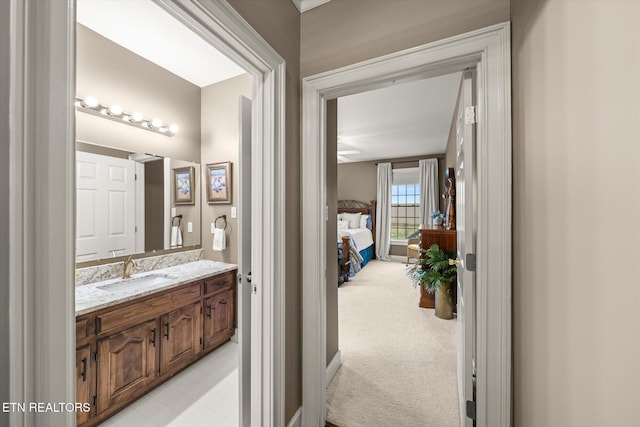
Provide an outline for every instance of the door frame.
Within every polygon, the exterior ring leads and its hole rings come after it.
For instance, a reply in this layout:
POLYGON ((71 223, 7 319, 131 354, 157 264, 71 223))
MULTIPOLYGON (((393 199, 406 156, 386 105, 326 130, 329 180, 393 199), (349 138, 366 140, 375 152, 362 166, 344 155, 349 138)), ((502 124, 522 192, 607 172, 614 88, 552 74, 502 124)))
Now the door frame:
MULTIPOLYGON (((8 102, 0 105, 3 123, 1 133, 9 143, 8 179, 0 184, 1 193, 8 196, 8 237, 1 265, 7 265, 9 283, 7 299, 1 302, 9 315, 9 326, 0 328, 0 356, 9 361, 8 368, 0 370, 0 378, 7 378, 8 387, 0 389, 0 397, 9 402, 75 402, 75 173, 75 10, 75 0, 44 2, 37 0, 11 0, 1 9, 10 12, 0 19, 9 29, 9 41, 0 45, 0 56, 6 61, 9 78, 0 81, 0 91, 9 94, 8 102)), ((252 189, 254 243, 253 283, 258 286, 255 323, 257 336, 252 371, 261 373, 252 394, 251 420, 254 426, 284 426, 284 353, 285 213, 285 61, 226 1, 186 0, 154 0, 159 5, 254 75, 252 137, 254 141, 252 189)), ((36 424, 37 413, 5 413, 12 426, 36 424)), ((51 426, 75 426, 75 413, 60 413, 48 420, 51 426)))
POLYGON ((308 427, 324 426, 326 412, 326 229, 326 100, 388 86, 398 82, 417 80, 476 66, 478 70, 477 141, 477 186, 478 201, 477 260, 477 425, 506 427, 511 425, 511 270, 512 259, 511 96, 510 23, 507 22, 308 77, 303 79, 302 141, 302 245, 303 267, 302 290, 303 336, 303 426, 308 427))

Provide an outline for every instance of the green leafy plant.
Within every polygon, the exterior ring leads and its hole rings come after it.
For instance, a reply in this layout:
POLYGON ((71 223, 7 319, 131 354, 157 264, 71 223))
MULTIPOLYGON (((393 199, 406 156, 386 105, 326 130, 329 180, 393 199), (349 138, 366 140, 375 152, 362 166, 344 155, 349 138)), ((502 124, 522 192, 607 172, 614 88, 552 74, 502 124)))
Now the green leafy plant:
POLYGON ((433 293, 442 285, 450 283, 456 278, 457 268, 455 261, 456 256, 455 252, 448 254, 442 249, 438 245, 434 244, 426 250, 421 248, 420 250, 425 256, 420 258, 408 268, 406 273, 414 286, 423 286, 428 292, 433 293))

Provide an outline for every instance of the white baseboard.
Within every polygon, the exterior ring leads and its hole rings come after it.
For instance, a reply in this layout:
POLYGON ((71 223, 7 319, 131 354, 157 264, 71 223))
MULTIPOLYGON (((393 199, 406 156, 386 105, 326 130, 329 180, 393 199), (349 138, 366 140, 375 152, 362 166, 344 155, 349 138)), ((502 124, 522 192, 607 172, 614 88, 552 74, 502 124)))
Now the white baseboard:
POLYGON ((295 414, 293 416, 290 421, 287 425, 287 427, 302 427, 302 407, 299 407, 295 414))
POLYGON ((407 257, 405 256, 394 255, 390 255, 391 260, 394 262, 399 262, 405 264, 406 264, 407 257))
POLYGON ((341 364, 341 354, 340 350, 338 350, 327 367, 326 372, 326 384, 328 385, 331 381, 336 373, 341 364))

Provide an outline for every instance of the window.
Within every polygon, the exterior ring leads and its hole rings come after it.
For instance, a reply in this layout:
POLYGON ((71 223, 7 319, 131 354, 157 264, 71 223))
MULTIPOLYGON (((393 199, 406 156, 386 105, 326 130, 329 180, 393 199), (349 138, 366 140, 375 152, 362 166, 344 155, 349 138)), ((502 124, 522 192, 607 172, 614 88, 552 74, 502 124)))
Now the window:
POLYGON ((417 168, 393 170, 393 179, 391 201, 391 240, 405 240, 419 228, 420 222, 420 188, 417 168))

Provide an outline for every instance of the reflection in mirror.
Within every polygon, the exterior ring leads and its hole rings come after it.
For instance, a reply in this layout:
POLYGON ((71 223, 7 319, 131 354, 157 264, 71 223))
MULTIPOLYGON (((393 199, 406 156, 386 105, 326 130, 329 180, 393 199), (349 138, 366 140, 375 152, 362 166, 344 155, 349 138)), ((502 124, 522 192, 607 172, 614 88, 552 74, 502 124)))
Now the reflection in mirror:
POLYGON ((76 255, 77 263, 171 249, 193 248, 200 245, 200 167, 197 163, 138 153, 130 152, 79 142, 76 146, 76 202, 77 206, 76 255), (193 172, 192 180, 182 184, 176 197, 175 170, 186 170, 193 172), (185 202, 185 194, 191 195, 191 201, 185 202))

